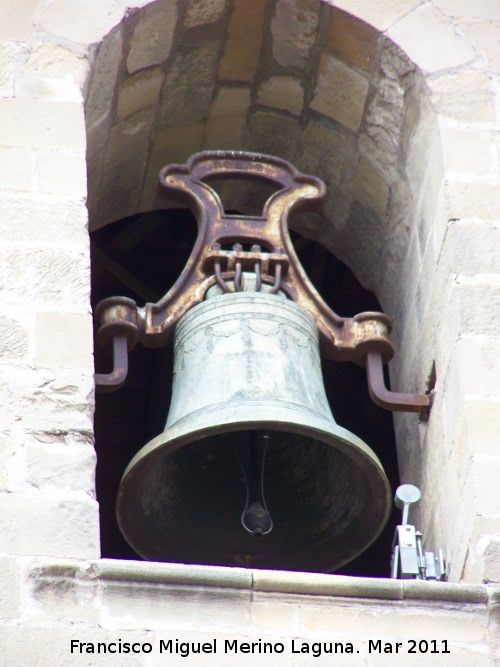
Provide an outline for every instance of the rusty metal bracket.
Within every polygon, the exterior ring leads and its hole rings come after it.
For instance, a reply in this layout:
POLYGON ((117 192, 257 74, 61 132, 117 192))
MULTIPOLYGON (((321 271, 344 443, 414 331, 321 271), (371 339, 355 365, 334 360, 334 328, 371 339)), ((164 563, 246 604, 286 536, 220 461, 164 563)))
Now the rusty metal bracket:
MULTIPOLYGON (((389 338, 392 323, 388 316, 375 312, 361 313, 352 318, 340 317, 325 303, 308 278, 294 250, 288 231, 288 221, 291 214, 300 209, 320 204, 325 198, 325 185, 320 179, 300 173, 288 162, 276 157, 254 153, 227 151, 208 151, 196 154, 184 165, 174 164, 162 169, 159 176, 159 189, 162 194, 181 200, 193 211, 198 223, 198 236, 185 268, 172 288, 156 303, 148 303, 141 309, 132 300, 119 297, 104 300, 97 306, 96 319, 99 323, 98 342, 106 342, 118 335, 126 335, 129 350, 138 342, 149 347, 162 347, 171 341, 176 323, 191 308, 203 300, 208 289, 217 283, 224 292, 241 289, 241 271, 255 271, 258 285, 267 284, 272 292, 283 291, 313 317, 318 327, 322 354, 326 358, 364 365, 371 352, 383 363, 387 363, 395 353, 389 338), (210 185, 211 179, 230 179, 262 180, 278 188, 267 200, 261 215, 234 215, 226 212, 217 193, 210 185)), ((425 407, 411 394, 407 402, 388 399, 386 388, 381 389, 377 362, 370 363, 369 381, 375 402, 389 409, 409 409, 420 412, 425 407), (393 407, 399 404, 409 406, 405 408, 393 407)), ((96 375, 96 383, 103 383, 101 375, 96 375)))
POLYGON ((96 373, 95 378, 96 391, 103 393, 108 393, 120 389, 125 382, 128 372, 128 351, 134 347, 138 339, 138 324, 137 305, 133 300, 125 297, 111 297, 100 302, 97 306, 94 314, 96 321, 101 322, 97 334, 98 344, 105 345, 112 341, 113 359, 113 370, 108 374, 96 373))
POLYGON ((113 351, 113 370, 106 374, 96 373, 95 378, 96 390, 102 393, 107 393, 118 390, 122 387, 126 380, 128 372, 128 344, 126 336, 118 334, 112 337, 113 351))
POLYGON ((375 403, 381 407, 391 411, 414 412, 420 413, 420 417, 424 420, 428 418, 432 402, 432 394, 408 394, 393 392, 386 388, 383 371, 383 361, 379 352, 375 351, 368 351, 366 357, 366 367, 368 388, 370 396, 375 403))

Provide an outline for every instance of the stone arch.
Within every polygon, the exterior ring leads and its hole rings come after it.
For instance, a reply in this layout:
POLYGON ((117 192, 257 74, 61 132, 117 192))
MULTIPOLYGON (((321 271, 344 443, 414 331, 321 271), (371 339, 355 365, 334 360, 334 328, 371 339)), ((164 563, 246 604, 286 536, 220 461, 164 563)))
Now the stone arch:
POLYGON ((231 13, 224 2, 213 2, 203 9, 196 3, 178 9, 174 3, 158 0, 124 19, 99 46, 87 102, 90 222, 92 228, 137 212, 167 205, 154 195, 158 169, 169 162, 182 162, 198 150, 214 148, 257 150, 290 159, 299 169, 321 176, 328 186, 328 199, 323 213, 295 222, 299 228, 345 258, 362 282, 378 294, 385 308, 400 319, 397 274, 410 253, 424 252, 436 202, 440 164, 437 128, 423 75, 394 43, 374 28, 324 2, 280 1, 271 14, 266 3, 237 3, 231 13), (435 172, 429 177, 429 164, 435 172))
MULTIPOLYGON (((321 176, 328 186, 328 199, 322 214, 304 216, 294 224, 305 234, 318 239, 349 264, 361 281, 378 295, 385 310, 398 319, 397 342, 401 342, 405 327, 405 302, 415 293, 418 276, 410 276, 408 269, 418 271, 427 246, 442 178, 438 129, 423 74, 392 41, 369 25, 325 3, 292 1, 276 3, 274 13, 266 12, 267 3, 237 3, 232 14, 223 2, 214 2, 202 11, 196 2, 178 10, 173 3, 160 0, 129 16, 106 37, 98 50, 87 102, 90 212, 91 229, 139 211, 167 205, 154 195, 158 169, 169 162, 182 162, 198 150, 216 148, 255 150, 290 159, 299 169, 321 176), (398 278, 404 265, 407 271, 403 286, 398 278)), ((237 208, 248 193, 232 193, 233 207, 237 208)))

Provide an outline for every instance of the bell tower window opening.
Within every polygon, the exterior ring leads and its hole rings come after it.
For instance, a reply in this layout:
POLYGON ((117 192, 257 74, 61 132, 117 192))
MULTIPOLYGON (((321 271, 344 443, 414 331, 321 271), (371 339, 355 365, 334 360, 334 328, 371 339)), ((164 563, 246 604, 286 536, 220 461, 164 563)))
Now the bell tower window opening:
MULTIPOLYGON (((104 557, 135 559, 136 555, 120 534, 115 520, 115 501, 121 476, 130 459, 144 444, 163 430, 171 393, 172 346, 152 350, 138 345, 130 356, 130 374, 122 390, 116 394, 97 394, 95 426, 98 457, 97 488, 101 509, 102 552, 104 557)), ((93 306, 107 296, 119 294, 136 300, 139 304, 157 300, 177 279, 196 239, 196 222, 189 211, 183 209, 157 211, 130 217, 92 233, 93 286, 93 306)), ((368 395, 364 370, 352 364, 323 361, 323 377, 327 395, 337 423, 366 441, 379 457, 393 489, 398 485, 398 477, 392 416, 372 403, 368 395)), ((362 288, 350 270, 320 245, 297 234, 293 234, 293 243, 300 260, 311 280, 330 307, 342 316, 352 316, 361 311, 381 309, 373 295, 362 288)), ((379 539, 369 549, 339 571, 348 574, 370 576, 390 576, 388 563, 395 521, 390 521, 379 539)), ((96 346, 96 364, 100 370, 106 362, 106 351, 96 346)))

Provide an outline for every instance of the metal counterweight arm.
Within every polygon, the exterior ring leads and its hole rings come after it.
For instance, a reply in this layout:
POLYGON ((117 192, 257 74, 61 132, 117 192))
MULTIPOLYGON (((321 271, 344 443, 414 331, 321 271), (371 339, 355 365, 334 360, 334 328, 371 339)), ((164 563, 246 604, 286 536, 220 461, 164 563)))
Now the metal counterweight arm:
POLYGON ((424 419, 428 416, 431 406, 431 395, 413 394, 406 394, 389 391, 385 386, 383 371, 383 361, 380 353, 375 351, 368 351, 366 357, 366 366, 368 387, 370 396, 376 404, 385 409, 393 411, 414 412, 418 412, 424 419))
POLYGON ((139 337, 138 324, 138 309, 134 300, 123 297, 111 297, 100 302, 95 310, 94 317, 100 325, 96 337, 98 344, 106 345, 112 342, 113 358, 113 370, 109 373, 95 373, 95 379, 96 391, 103 393, 113 392, 121 388, 125 382, 128 372, 128 353, 135 345, 139 337))
POLYGON ((109 373, 105 374, 99 373, 95 373, 95 382, 97 391, 104 393, 108 393, 120 389, 125 382, 128 372, 128 344, 126 335, 115 335, 113 338, 113 370, 109 373))

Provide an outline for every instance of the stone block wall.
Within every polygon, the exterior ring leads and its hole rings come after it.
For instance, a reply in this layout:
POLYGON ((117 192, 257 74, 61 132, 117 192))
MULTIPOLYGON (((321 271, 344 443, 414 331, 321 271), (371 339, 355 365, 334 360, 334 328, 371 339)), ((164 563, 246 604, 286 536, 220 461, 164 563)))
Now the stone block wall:
POLYGON ((0 141, 2 153, 2 175, 0 187, 1 235, 0 267, 2 296, 0 369, 2 393, 1 408, 1 455, 2 554, 8 554, 11 567, 23 557, 64 554, 68 557, 94 557, 99 555, 98 507, 94 490, 92 326, 89 310, 89 269, 86 197, 86 138, 81 90, 89 69, 85 48, 40 36, 41 27, 34 31, 33 24, 42 9, 39 2, 25 2, 18 12, 5 6, 0 11, 1 54, 0 141))
MULTIPOLYGON (((98 506, 94 494, 92 317, 89 308, 88 230, 136 212, 168 204, 153 195, 158 168, 205 148, 251 149, 276 154, 325 180, 330 195, 322 213, 296 218, 296 228, 323 243, 351 267, 366 286, 372 288, 395 323, 396 358, 391 364, 392 387, 399 391, 426 391, 435 368, 436 394, 430 421, 419 425, 414 415, 397 415, 395 423, 402 480, 420 485, 424 495, 416 521, 424 529, 429 548, 445 547, 451 582, 499 581, 500 520, 498 430, 500 421, 499 340, 499 110, 498 98, 500 10, 492 0, 366 1, 277 0, 268 2, 95 0, 88 2, 25 0, 0 7, 0 288, 2 293, 0 319, 0 480, 2 584, 0 629, 6 665, 17 654, 33 664, 50 664, 50 649, 35 649, 51 631, 62 664, 77 664, 66 653, 60 619, 41 621, 73 575, 61 574, 62 585, 39 586, 46 596, 37 611, 31 575, 39 558, 69 559, 71 563, 99 559, 98 506)), ((448 664, 497 663, 491 648, 496 625, 496 604, 487 595, 478 617, 492 635, 477 635, 477 649, 448 664)), ((92 637, 103 619, 87 608, 84 585, 71 616, 92 637)), ((288 596, 273 601, 287 637, 304 631, 288 596)), ((227 191, 229 204, 244 206, 251 193, 227 191)), ((376 664, 381 658, 367 656, 350 664, 376 664)), ((451 619, 462 611, 452 602, 446 608, 451 619)), ((154 585, 144 584, 145 595, 154 601, 154 585)), ((137 636, 148 637, 144 618, 137 636)), ((119 614, 109 622, 124 628, 119 614)), ((261 632, 246 625, 242 635, 261 632)), ((157 664, 146 659, 126 664, 157 664)), ((435 603, 421 602, 427 613, 435 603)), ((197 593, 185 603, 194 607, 197 593)), ((404 602, 390 609, 401 613, 404 602)))
POLYGON ((258 664, 300 667, 337 663, 345 667, 376 667, 387 664, 480 667, 498 664, 498 585, 474 585, 364 579, 337 576, 245 570, 229 568, 107 561, 81 562, 41 558, 22 570, 7 591, 12 595, 20 584, 24 590, 22 611, 4 603, 1 610, 8 619, 1 628, 0 658, 3 664, 69 665, 128 666, 258 664))
MULTIPOLYGON (((329 195, 321 213, 298 216, 294 224, 299 231, 322 242, 353 269, 359 279, 377 294, 385 311, 395 319, 394 340, 398 353, 390 368, 395 389, 421 392, 431 389, 435 372, 438 387, 431 422, 419 426, 414 415, 395 416, 402 479, 422 485, 425 500, 419 513, 432 544, 445 543, 453 580, 463 577, 472 523, 479 517, 476 480, 464 474, 478 454, 462 447, 456 427, 469 386, 458 378, 466 338, 471 339, 467 359, 485 335, 492 346, 498 321, 498 233, 495 203, 498 181, 496 124, 495 61, 490 37, 483 47, 476 39, 481 16, 456 17, 460 10, 409 2, 407 12, 387 2, 375 10, 294 0, 250 4, 241 0, 231 8, 224 2, 208 3, 202 13, 197 4, 149 4, 113 29, 97 48, 87 101, 90 221, 93 228, 143 209, 173 205, 156 196, 154 186, 160 166, 185 160, 197 150, 220 148, 255 150, 290 159, 300 170, 322 177, 329 195), (162 34, 161 49, 153 38, 140 40, 153 23, 162 34), (429 33, 429 40, 418 40, 413 35, 429 33)), ((239 185, 222 191, 228 207, 244 211, 256 194, 239 185)), ((498 388, 478 388, 486 412, 495 412, 498 388)), ((481 24, 490 36, 493 22, 481 24)), ((494 349, 487 353, 494 365, 494 349)))

